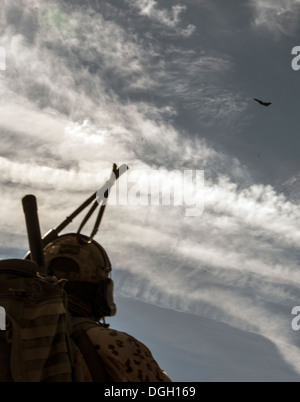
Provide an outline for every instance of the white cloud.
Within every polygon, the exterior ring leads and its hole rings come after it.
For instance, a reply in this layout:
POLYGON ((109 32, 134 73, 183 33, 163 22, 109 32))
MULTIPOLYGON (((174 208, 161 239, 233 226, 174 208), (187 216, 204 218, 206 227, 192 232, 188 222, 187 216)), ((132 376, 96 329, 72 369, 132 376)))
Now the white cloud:
POLYGON ((299 203, 300 199, 300 173, 298 173, 287 180, 283 183, 282 184, 281 188, 284 193, 288 195, 289 199, 293 201, 295 204, 299 203))
POLYGON ((254 7, 255 13, 254 25, 258 26, 262 26, 267 28, 276 34, 281 33, 289 35, 294 33, 299 26, 300 4, 300 0, 251 0, 254 7))
POLYGON ((133 6, 139 10, 140 14, 148 17, 152 20, 161 24, 162 25, 174 30, 175 29, 181 35, 185 36, 189 36, 193 34, 196 28, 193 24, 189 24, 186 28, 180 28, 181 22, 180 14, 186 10, 187 6, 179 4, 173 5, 170 10, 160 8, 159 3, 154 0, 127 0, 128 3, 133 6))

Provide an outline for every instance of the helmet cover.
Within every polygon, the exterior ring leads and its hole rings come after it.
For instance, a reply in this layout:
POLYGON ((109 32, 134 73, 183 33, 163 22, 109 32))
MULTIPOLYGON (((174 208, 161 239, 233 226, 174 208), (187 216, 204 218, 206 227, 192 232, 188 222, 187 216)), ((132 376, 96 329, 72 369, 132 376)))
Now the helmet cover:
POLYGON ((99 282, 108 278, 111 271, 111 264, 107 254, 103 247, 95 241, 87 243, 87 237, 83 235, 74 233, 70 233, 58 237, 58 238, 48 244, 44 248, 45 263, 48 270, 53 261, 58 258, 66 258, 75 262, 78 269, 76 270, 67 270, 62 267, 55 267, 53 274, 59 278, 64 278, 73 282, 84 282, 98 284, 99 282))

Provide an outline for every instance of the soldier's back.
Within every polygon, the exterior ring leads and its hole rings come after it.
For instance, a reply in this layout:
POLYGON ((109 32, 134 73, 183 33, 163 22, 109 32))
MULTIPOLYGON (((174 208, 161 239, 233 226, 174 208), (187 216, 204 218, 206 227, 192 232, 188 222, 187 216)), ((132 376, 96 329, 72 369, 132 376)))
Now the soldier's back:
POLYGON ((170 382, 171 380, 165 372, 159 366, 148 347, 129 334, 114 329, 106 328, 88 319, 78 319, 74 318, 74 326, 79 325, 85 332, 93 345, 98 356, 108 376, 108 381, 121 382, 170 382))

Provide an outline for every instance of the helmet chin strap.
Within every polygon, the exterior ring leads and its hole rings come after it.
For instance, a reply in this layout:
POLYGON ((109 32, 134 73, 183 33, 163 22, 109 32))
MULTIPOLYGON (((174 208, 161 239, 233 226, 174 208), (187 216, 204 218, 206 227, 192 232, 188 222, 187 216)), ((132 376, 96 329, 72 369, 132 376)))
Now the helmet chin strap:
POLYGON ((105 328, 109 328, 110 324, 109 324, 105 322, 105 318, 103 314, 102 316, 98 321, 101 326, 105 328))

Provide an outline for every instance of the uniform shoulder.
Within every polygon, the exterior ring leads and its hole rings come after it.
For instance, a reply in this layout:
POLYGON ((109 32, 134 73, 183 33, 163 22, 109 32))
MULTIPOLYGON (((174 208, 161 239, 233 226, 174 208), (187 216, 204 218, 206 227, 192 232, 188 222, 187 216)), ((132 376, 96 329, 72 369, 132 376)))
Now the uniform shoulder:
POLYGON ((159 381, 164 382, 171 381, 164 371, 159 367, 150 350, 145 344, 126 332, 119 331, 114 329, 99 327, 92 327, 87 332, 99 355, 113 378, 117 378, 118 381, 152 381, 156 382, 159 381))

